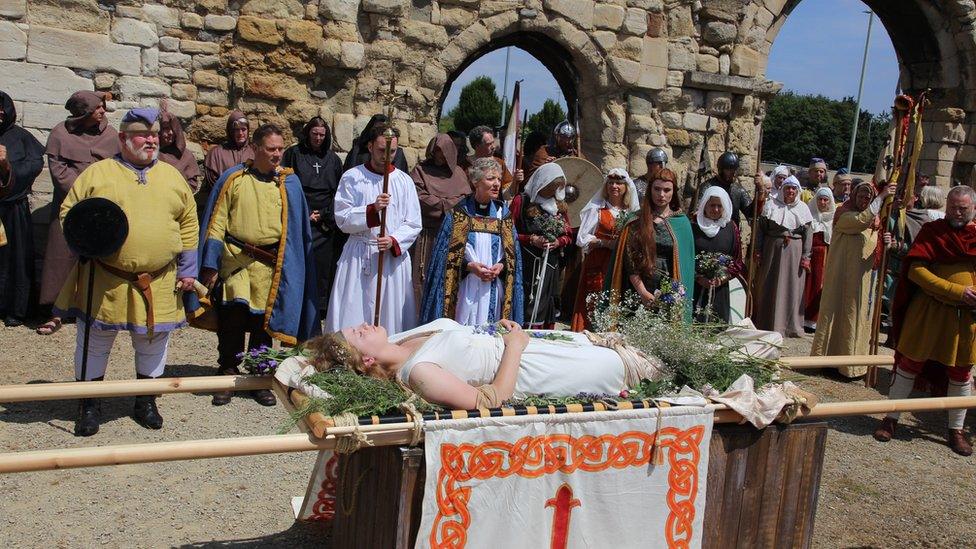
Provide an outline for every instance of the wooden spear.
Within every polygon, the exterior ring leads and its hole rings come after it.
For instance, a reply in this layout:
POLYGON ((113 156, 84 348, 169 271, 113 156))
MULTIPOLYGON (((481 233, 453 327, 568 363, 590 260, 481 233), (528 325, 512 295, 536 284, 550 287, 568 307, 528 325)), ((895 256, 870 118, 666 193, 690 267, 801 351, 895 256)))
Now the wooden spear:
MULTIPOLYGON (((360 433, 374 445, 380 446, 407 444, 411 442, 415 425, 411 421, 384 425, 370 425, 331 428, 326 439, 318 439, 307 434, 277 435, 94 447, 17 452, 0 454, 0 474, 101 466, 298 452, 336 448, 337 437, 360 433)), ((806 419, 899 412, 911 412, 976 408, 976 396, 952 397, 822 403, 802 417, 806 419)), ((713 405, 716 423, 739 423, 743 418, 723 405, 713 405)), ((501 416, 492 419, 504 422, 506 418, 501 416)))
MULTIPOLYGON (((393 128, 393 117, 395 113, 396 89, 396 75, 395 70, 391 78, 387 109, 387 128, 384 132, 385 142, 383 173, 383 194, 389 194, 389 178, 390 172, 389 167, 393 152, 391 151, 392 140, 395 136, 393 128)), ((377 275, 373 322, 373 326, 379 326, 380 320, 383 274, 385 254, 384 250, 378 250, 377 275)), ((379 238, 384 238, 386 234, 386 222, 388 208, 383 208, 380 212, 379 238)))

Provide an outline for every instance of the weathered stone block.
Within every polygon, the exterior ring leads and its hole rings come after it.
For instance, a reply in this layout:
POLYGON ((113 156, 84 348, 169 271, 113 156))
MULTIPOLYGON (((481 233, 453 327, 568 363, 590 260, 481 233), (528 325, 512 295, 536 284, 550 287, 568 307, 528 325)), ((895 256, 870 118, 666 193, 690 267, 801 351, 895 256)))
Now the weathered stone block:
POLYGON ((668 32, 671 37, 690 36, 694 35, 695 29, 690 6, 686 5, 677 5, 670 8, 667 15, 668 23, 668 32))
POLYGON ((394 17, 400 17, 405 15, 410 4, 409 0, 362 0, 362 10, 369 13, 374 13, 394 17))
POLYGON ((444 27, 439 25, 435 25, 419 21, 405 20, 401 26, 405 42, 423 44, 440 48, 445 46, 448 41, 448 36, 444 27))
POLYGON ((237 24, 237 20, 234 16, 225 15, 209 14, 204 17, 204 27, 208 30, 223 32, 235 30, 237 24))
POLYGON ((667 73, 667 78, 666 82, 668 87, 679 87, 683 85, 684 73, 681 71, 671 71, 670 69, 667 73))
POLYGON ((237 31, 240 37, 244 40, 261 44, 276 45, 280 44, 283 40, 277 29, 276 23, 272 20, 249 16, 241 16, 238 20, 237 31))
POLYGON ((741 0, 703 0, 703 5, 700 14, 708 18, 734 22, 738 20, 743 7, 741 0))
POLYGON ((326 19, 353 23, 357 22, 360 0, 320 0, 319 7, 319 12, 320 16, 326 19))
POLYGON ((619 6, 611 4, 605 4, 599 3, 595 5, 593 15, 593 23, 594 27, 616 31, 620 28, 624 21, 626 14, 625 9, 619 6))
POLYGON ((426 145, 437 133, 437 128, 433 124, 419 123, 410 123, 408 126, 410 142, 422 147, 426 145))
POLYGON ((643 55, 644 43, 642 38, 638 37, 630 37, 618 41, 612 53, 613 56, 635 61, 640 61, 643 55))
POLYGON ((116 81, 116 75, 109 73, 99 73, 94 77, 94 82, 95 88, 100 90, 109 89, 113 87, 116 81))
POLYGON ((160 64, 177 67, 188 68, 191 66, 191 56, 180 52, 160 52, 159 57, 160 64))
POLYGON ((149 48, 142 50, 141 59, 141 74, 144 76, 155 76, 158 74, 159 66, 159 50, 154 48, 149 48))
POLYGON ((220 46, 218 43, 201 41, 189 40, 183 39, 180 43, 180 49, 183 53, 190 54, 216 54, 220 52, 220 46))
POLYGON ((666 128, 681 128, 683 124, 682 121, 682 114, 677 112, 662 112, 661 115, 661 119, 662 125, 666 128))
POLYGON ((309 21, 292 21, 286 23, 285 30, 285 36, 288 41, 308 49, 312 49, 317 48, 322 39, 323 33, 322 27, 318 23, 309 21))
POLYGON ((169 97, 171 90, 169 85, 159 79, 135 76, 123 76, 118 79, 118 89, 123 100, 136 101, 144 97, 169 97))
POLYGON ((28 23, 32 25, 48 26, 60 29, 97 33, 105 33, 109 31, 110 18, 107 11, 100 9, 96 0, 33 0, 27 18, 28 23))
POLYGON ((197 86, 216 89, 223 91, 228 91, 228 79, 225 77, 213 71, 205 70, 198 70, 193 73, 192 78, 192 82, 197 86))
POLYGON ((22 19, 26 14, 26 0, 0 0, 0 16, 15 19, 22 19))
POLYGON ((33 128, 45 130, 50 130, 59 123, 65 120, 67 112, 62 105, 26 102, 20 110, 20 114, 23 126, 27 128, 33 128))
POLYGON ((708 126, 709 117, 701 114, 688 112, 684 114, 684 118, 683 120, 685 129, 692 131, 705 132, 708 126))
POLYGON ((624 33, 640 36, 646 34, 648 29, 648 14, 643 10, 635 8, 627 8, 626 15, 624 20, 622 29, 624 33))
POLYGON ((193 56, 192 67, 195 70, 216 68, 220 66, 220 57, 217 55, 205 55, 202 54, 193 56))
POLYGON ((664 133, 668 144, 673 147, 678 146, 686 147, 691 144, 690 134, 685 129, 665 129, 664 133))
POLYGON ((667 68, 663 67, 643 66, 638 83, 639 87, 647 89, 662 89, 666 87, 668 72, 667 68))
POLYGON ((158 47, 160 51, 165 52, 179 52, 179 47, 180 39, 175 37, 167 36, 163 36, 165 37, 160 37, 158 47))
POLYGON ((335 138, 338 143, 351 143, 354 137, 354 130, 355 116, 348 113, 336 113, 334 117, 334 128, 335 138))
POLYGON ((170 28, 178 28, 180 25, 180 11, 176 9, 161 5, 148 3, 143 5, 142 10, 147 20, 163 27, 170 28))
POLYGON ((139 20, 126 18, 116 18, 112 24, 111 35, 112 40, 117 43, 134 45, 148 48, 154 46, 158 43, 158 38, 155 26, 139 20))
POLYGON ((168 111, 177 117, 182 119, 186 119, 194 117, 196 113, 196 104, 192 101, 186 101, 172 100, 166 100, 166 106, 168 111))
POLYGON ((363 44, 358 42, 342 42, 340 60, 341 66, 345 68, 355 69, 359 69, 364 66, 365 54, 365 48, 363 44))
POLYGON ((198 90, 196 102, 204 105, 225 107, 229 105, 228 93, 222 91, 209 89, 205 89, 203 90, 198 90))
POLYGON ((779 14, 782 10, 787 0, 764 0, 764 4, 766 8, 773 14, 779 14))
POLYGON ((617 41, 616 33, 603 30, 605 31, 595 31, 591 33, 592 38, 601 49, 605 52, 611 52, 617 41))
POLYGON ((658 125, 653 117, 637 114, 631 114, 628 119, 628 129, 644 133, 658 132, 658 125))
POLYGON ((475 23, 478 18, 478 12, 463 7, 451 6, 445 6, 440 9, 440 25, 448 27, 458 27, 465 28, 475 23))
POLYGON ((248 0, 241 8, 241 13, 245 15, 262 15, 282 19, 300 19, 304 17, 305 11, 303 3, 298 0, 248 0))
POLYGON ((660 38, 652 38, 646 37, 642 39, 641 59, 641 63, 646 66, 657 67, 668 67, 669 46, 667 40, 660 38))
POLYGON ((184 68, 168 66, 161 66, 159 70, 159 75, 170 80, 187 81, 190 79, 189 72, 184 68))
POLYGON ((647 16, 647 28, 646 35, 650 37, 660 37, 665 35, 667 31, 667 25, 665 17, 662 13, 649 13, 647 16))
POLYGON ((732 97, 730 93, 726 92, 709 92, 706 96, 706 113, 712 116, 723 117, 727 115, 731 112, 732 102, 732 97))
POLYGON ((697 67, 699 71, 714 73, 718 73, 720 68, 719 59, 717 56, 700 54, 696 56, 697 67))
POLYGON ((751 77, 757 76, 760 72, 761 54, 749 47, 740 45, 734 48, 731 58, 730 73, 737 75, 751 77))
POLYGON ((177 100, 186 101, 193 101, 197 96, 198 91, 196 86, 192 84, 180 83, 172 84, 172 98, 177 100))
POLYGON ((668 67, 674 70, 695 70, 697 63, 696 54, 688 48, 688 44, 680 42, 673 42, 668 45, 668 67))
POLYGON ((192 12, 184 12, 181 17, 181 24, 183 28, 195 30, 204 29, 204 18, 197 14, 192 12))
POLYGON ((27 34, 17 27, 14 23, 7 21, 0 21, 0 59, 11 60, 21 60, 26 57, 27 49, 27 34))
POLYGON ((702 32, 702 36, 705 41, 715 46, 719 46, 731 43, 735 40, 737 33, 737 26, 731 23, 723 21, 712 21, 705 25, 702 32))
POLYGON ((108 36, 39 26, 31 26, 28 36, 28 53, 27 58, 28 62, 129 75, 136 75, 140 73, 141 59, 139 47, 110 43, 108 36))
POLYGON ((609 62, 610 68, 617 81, 624 86, 636 86, 641 76, 641 67, 640 63, 619 57, 610 57, 609 62))
POLYGON ((580 28, 587 31, 593 27, 594 15, 594 3, 586 0, 544 0, 543 4, 546 9, 551 11, 580 28))
POLYGON ((250 73, 245 78, 247 91, 258 97, 281 100, 299 100, 308 98, 308 92, 306 87, 292 77, 284 74, 264 73, 250 73))

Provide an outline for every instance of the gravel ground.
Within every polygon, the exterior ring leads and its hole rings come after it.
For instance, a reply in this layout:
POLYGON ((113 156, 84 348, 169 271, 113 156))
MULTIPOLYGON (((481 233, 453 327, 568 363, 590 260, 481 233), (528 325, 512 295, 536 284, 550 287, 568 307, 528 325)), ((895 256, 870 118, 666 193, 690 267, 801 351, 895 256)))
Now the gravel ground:
MULTIPOLYGON (((0 543, 6 547, 288 547, 323 543, 328 534, 321 526, 295 524, 289 498, 303 494, 315 453, 300 453, 19 474, 0 476, 0 543)), ((944 444, 944 413, 906 415, 898 438, 884 446, 870 438, 876 421, 863 416, 831 420, 814 539, 816 547, 970 547, 976 515, 976 460, 956 456, 944 444), (946 501, 955 509, 946 513, 946 501)), ((283 407, 265 408, 249 399, 235 398, 229 406, 213 409, 208 395, 173 395, 160 398, 160 409, 166 423, 161 431, 142 430, 130 417, 133 399, 111 399, 102 406, 106 421, 92 441, 73 437, 74 402, 60 401, 0 405, 0 446, 3 452, 85 446, 272 434, 287 419, 283 407)), ((25 328, 0 328, 0 384, 64 381, 71 379, 75 326, 67 326, 52 337, 42 337, 25 328)), ((173 336, 167 376, 211 375, 214 371, 217 344, 213 334, 187 329, 173 336)), ((793 376, 801 385, 827 401, 880 398, 859 383, 818 376, 793 376)), ((106 379, 133 378, 131 348, 124 334, 117 341, 106 379)), ((810 338, 788 340, 787 354, 800 355, 809 351, 810 338)), ((966 422, 971 432, 976 424, 972 416, 966 422)), ((887 386, 887 372, 881 372, 882 386, 887 386)))

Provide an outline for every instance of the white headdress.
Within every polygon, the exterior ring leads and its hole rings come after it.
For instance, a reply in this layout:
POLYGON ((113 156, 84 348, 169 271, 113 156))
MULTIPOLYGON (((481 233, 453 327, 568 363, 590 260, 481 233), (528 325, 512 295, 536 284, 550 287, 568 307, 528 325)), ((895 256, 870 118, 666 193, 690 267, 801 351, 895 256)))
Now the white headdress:
POLYGON ((546 163, 539 167, 532 175, 527 183, 525 191, 531 202, 539 205, 543 209, 552 215, 556 215, 558 212, 557 200, 561 201, 565 199, 565 191, 564 187, 560 187, 556 192, 555 197, 545 198, 538 196, 540 191, 546 187, 553 181, 558 178, 564 178, 565 176, 563 171, 559 165, 554 163, 546 163))
POLYGON ((705 191, 699 201, 696 219, 698 226, 707 237, 712 238, 731 221, 732 211, 732 205, 731 200, 727 192, 719 186, 710 186, 705 191), (718 197, 722 203, 723 209, 722 217, 718 220, 713 220, 704 215, 704 211, 707 203, 711 197, 718 197))

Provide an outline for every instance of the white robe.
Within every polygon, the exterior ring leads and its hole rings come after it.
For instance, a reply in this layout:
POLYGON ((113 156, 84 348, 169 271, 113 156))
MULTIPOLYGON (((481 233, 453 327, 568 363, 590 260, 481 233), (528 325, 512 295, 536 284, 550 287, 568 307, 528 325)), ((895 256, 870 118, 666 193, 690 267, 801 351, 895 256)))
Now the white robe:
MULTIPOLYGON (((503 277, 497 278, 490 282, 485 282, 469 271, 460 285, 455 317, 456 321, 464 325, 476 326, 489 322, 489 314, 490 310, 495 310, 495 318, 491 321, 498 321, 500 314, 504 292, 502 284, 503 277), (491 296, 493 286, 495 295, 493 301, 491 296)), ((500 243, 496 254, 492 255, 492 245, 493 235, 479 232, 474 234, 474 246, 470 241, 466 244, 465 255, 465 263, 478 262, 490 267, 503 261, 504 251, 500 243)), ((498 208, 496 217, 502 219, 502 208, 498 208)))
MULTIPOLYGON (((382 191, 383 177, 360 165, 345 172, 340 180, 335 197, 335 218, 338 228, 349 235, 339 260, 324 327, 329 332, 364 323, 372 324, 375 304, 376 275, 379 255, 376 245, 380 227, 367 227, 366 209, 382 191)), ((380 313, 380 324, 390 333, 396 333, 416 327, 418 313, 412 286, 412 267, 408 251, 421 231, 421 216, 419 202, 414 182, 406 173, 394 169, 389 178, 391 198, 386 220, 387 234, 397 240, 401 254, 395 257, 391 251, 385 252, 380 313)))

